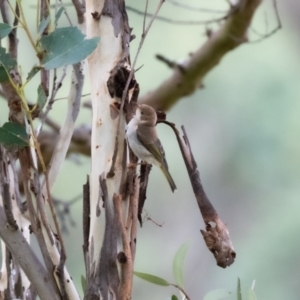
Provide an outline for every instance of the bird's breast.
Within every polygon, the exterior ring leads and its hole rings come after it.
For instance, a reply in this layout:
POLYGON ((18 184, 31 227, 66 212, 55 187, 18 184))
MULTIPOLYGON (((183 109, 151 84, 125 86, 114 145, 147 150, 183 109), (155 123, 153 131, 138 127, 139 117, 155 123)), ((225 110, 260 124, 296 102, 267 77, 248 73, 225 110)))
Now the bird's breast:
POLYGON ((131 149, 138 158, 149 163, 157 165, 158 163, 151 153, 145 148, 139 139, 136 133, 137 127, 138 127, 136 123, 133 119, 128 123, 126 134, 126 137, 128 142, 131 149))

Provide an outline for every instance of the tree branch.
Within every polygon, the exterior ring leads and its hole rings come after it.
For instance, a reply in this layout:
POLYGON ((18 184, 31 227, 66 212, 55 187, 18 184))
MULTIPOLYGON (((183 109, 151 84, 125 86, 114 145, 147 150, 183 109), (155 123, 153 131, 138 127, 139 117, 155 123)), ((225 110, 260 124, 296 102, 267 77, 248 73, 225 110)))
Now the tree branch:
POLYGON ((51 284, 45 284, 50 281, 50 279, 45 269, 34 253, 29 245, 19 230, 15 231, 7 222, 4 210, 0 206, 0 235, 3 240, 26 274, 36 290, 41 299, 45 300, 49 300, 60 299, 59 295, 56 292, 53 288, 51 284))
POLYGON ((237 10, 224 23, 219 30, 211 34, 206 42, 196 51, 190 57, 182 66, 183 69, 175 68, 173 74, 157 88, 140 98, 138 102, 147 104, 158 110, 167 110, 177 102, 180 98, 191 94, 200 86, 203 79, 207 73, 213 69, 227 53, 247 41, 247 32, 254 14, 262 0, 240 0, 235 7, 231 8, 237 10))
POLYGON ((78 24, 80 24, 84 23, 84 18, 85 8, 83 4, 78 0, 72 0, 72 2, 77 14, 78 24))
MULTIPOLYGON (((84 79, 83 70, 80 62, 77 64, 73 65, 74 71, 72 75, 72 82, 69 95, 68 102, 68 108, 66 117, 63 125, 60 131, 60 137, 56 145, 55 150, 51 159, 51 167, 48 174, 49 178, 49 185, 50 189, 52 188, 61 168, 66 156, 70 143, 79 111, 81 97, 84 79)), ((44 186, 43 194, 46 195, 45 184, 44 186)))
POLYGON ((159 121, 170 126, 173 130, 175 134, 183 157, 193 190, 201 213, 206 226, 206 231, 200 230, 208 248, 213 254, 217 262, 217 265, 223 268, 230 266, 234 262, 236 255, 229 234, 229 232, 226 226, 219 217, 215 209, 209 200, 205 192, 200 179, 200 176, 197 165, 192 152, 184 127, 182 125, 183 139, 181 137, 179 132, 173 123, 166 121, 159 121))

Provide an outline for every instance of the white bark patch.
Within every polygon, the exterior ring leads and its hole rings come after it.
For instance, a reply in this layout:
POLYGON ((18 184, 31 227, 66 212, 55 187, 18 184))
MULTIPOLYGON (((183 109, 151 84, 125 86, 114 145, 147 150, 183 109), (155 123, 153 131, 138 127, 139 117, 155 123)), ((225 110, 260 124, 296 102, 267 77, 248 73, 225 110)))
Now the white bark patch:
MULTIPOLYGON (((90 76, 92 105, 93 112, 92 123, 91 152, 92 165, 91 166, 90 194, 91 200, 91 219, 89 240, 91 245, 92 238, 94 242, 93 252, 90 248, 91 259, 90 264, 97 259, 100 252, 102 239, 101 236, 101 222, 96 213, 98 199, 100 190, 99 185, 99 177, 102 173, 105 176, 110 169, 115 146, 115 139, 117 132, 118 118, 112 119, 110 108, 117 99, 111 98, 107 86, 107 82, 113 69, 123 56, 122 41, 122 34, 115 36, 114 30, 111 17, 107 16, 100 16, 99 20, 93 19, 91 13, 97 12, 100 13, 103 6, 103 1, 97 8, 94 1, 87 1, 87 10, 86 14, 87 22, 87 38, 100 37, 100 41, 96 50, 92 53, 88 59, 88 64, 90 76)), ((107 179, 107 183, 109 198, 109 202, 105 205, 112 205, 112 199, 113 193, 118 192, 121 178, 121 163, 122 155, 118 155, 116 163, 115 174, 113 178, 107 179)), ((119 149, 118 154, 123 152, 124 133, 122 129, 118 138, 119 149)), ((121 123, 122 128, 126 125, 123 120, 121 123)))

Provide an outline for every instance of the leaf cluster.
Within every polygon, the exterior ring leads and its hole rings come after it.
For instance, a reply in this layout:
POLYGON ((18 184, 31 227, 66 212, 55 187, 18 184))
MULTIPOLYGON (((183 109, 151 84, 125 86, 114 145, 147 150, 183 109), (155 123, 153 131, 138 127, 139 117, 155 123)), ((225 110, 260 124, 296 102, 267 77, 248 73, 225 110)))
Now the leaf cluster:
MULTIPOLYGON (((135 271, 134 275, 148 282, 161 286, 173 286, 179 289, 179 290, 183 296, 182 300, 188 300, 188 297, 183 289, 184 289, 184 271, 183 273, 184 262, 188 248, 188 243, 184 243, 180 248, 175 255, 173 261, 173 273, 176 283, 176 284, 171 283, 168 281, 160 277, 147 273, 139 272, 135 271)), ((219 300, 228 299, 232 293, 226 290, 222 289, 217 289, 207 293, 202 300, 219 300)), ((247 290, 246 297, 242 297, 241 287, 241 283, 239 277, 238 279, 236 298, 238 300, 257 300, 254 289, 254 287, 247 290)), ((172 295, 170 300, 177 300, 179 299, 176 295, 172 295)))
MULTIPOLYGON (((27 84, 31 81, 34 76, 42 70, 50 70, 59 68, 66 65, 75 64, 83 60, 94 51, 99 41, 99 38, 86 39, 86 37, 78 28, 73 26, 61 28, 57 28, 59 19, 65 9, 61 7, 56 14, 53 29, 51 25, 51 14, 41 20, 38 26, 35 42, 28 28, 26 20, 22 19, 23 13, 19 18, 19 24, 26 32, 30 41, 34 41, 33 46, 38 62, 29 71, 25 81, 20 78, 17 83, 14 79, 13 70, 20 74, 17 60, 13 58, 6 48, 0 46, 0 83, 9 82, 22 101, 25 112, 29 115, 37 108, 41 112, 47 102, 47 96, 41 83, 38 87, 36 102, 32 110, 29 109, 24 96, 24 90, 27 84), (43 31, 48 28, 49 34, 43 35, 43 31)), ((28 136, 23 126, 9 122, 3 125, 0 129, 0 143, 7 147, 17 146, 18 147, 24 147, 28 145, 28 136)), ((0 39, 4 39, 11 33, 14 28, 5 23, 0 23, 0 39)), ((19 10, 23 11, 21 5, 19 10)))

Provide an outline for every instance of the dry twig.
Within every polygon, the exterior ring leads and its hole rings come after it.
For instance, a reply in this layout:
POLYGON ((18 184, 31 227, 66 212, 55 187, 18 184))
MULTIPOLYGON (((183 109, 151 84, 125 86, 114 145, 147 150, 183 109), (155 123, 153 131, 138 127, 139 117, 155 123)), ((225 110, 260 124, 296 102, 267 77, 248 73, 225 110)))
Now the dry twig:
POLYGON ((184 160, 190 179, 193 190, 201 213, 206 226, 206 231, 200 230, 208 248, 213 254, 217 262, 217 265, 223 268, 230 266, 234 261, 236 254, 229 236, 229 232, 226 226, 219 217, 216 211, 207 196, 202 185, 199 172, 195 161, 192 152, 184 127, 182 125, 183 139, 181 137, 179 132, 173 123, 166 121, 160 121, 170 126, 173 130, 175 134, 184 160))

